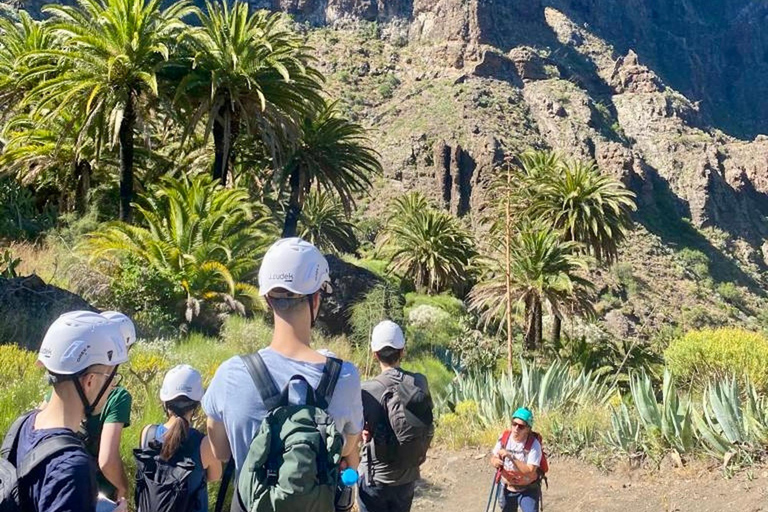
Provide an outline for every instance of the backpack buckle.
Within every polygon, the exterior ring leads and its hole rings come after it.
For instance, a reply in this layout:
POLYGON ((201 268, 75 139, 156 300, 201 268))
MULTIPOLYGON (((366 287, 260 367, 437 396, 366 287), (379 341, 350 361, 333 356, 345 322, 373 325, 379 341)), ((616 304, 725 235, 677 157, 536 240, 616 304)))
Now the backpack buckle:
POLYGON ((277 484, 278 480, 278 471, 274 469, 267 469, 266 475, 267 483, 269 486, 273 486, 277 484))

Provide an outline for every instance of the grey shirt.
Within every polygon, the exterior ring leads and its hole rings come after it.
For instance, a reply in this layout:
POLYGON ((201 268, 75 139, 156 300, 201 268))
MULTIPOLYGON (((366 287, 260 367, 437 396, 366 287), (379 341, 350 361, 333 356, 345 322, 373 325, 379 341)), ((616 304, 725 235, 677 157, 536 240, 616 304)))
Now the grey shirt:
MULTIPOLYGON (((380 403, 383 394, 386 388, 378 379, 385 381, 389 386, 398 383, 392 376, 396 372, 401 372, 413 377, 417 386, 429 394, 428 381, 424 375, 410 372, 397 368, 385 370, 377 379, 362 382, 362 400, 365 429, 372 433, 377 429, 387 428, 387 413, 380 403)), ((358 472, 367 479, 372 468, 373 479, 376 483, 384 485, 402 485, 416 481, 420 478, 420 471, 418 466, 404 469, 395 468, 376 459, 371 446, 372 440, 363 447, 361 463, 358 472)))

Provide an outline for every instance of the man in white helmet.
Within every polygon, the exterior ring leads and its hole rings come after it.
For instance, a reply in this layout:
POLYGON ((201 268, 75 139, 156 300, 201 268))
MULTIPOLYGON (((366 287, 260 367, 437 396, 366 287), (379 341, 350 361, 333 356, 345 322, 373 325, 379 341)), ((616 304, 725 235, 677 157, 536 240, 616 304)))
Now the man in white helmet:
MULTIPOLYGON (((128 480, 120 454, 120 446, 123 429, 130 426, 130 416, 132 405, 132 396, 124 386, 115 385, 106 398, 104 405, 100 412, 89 415, 86 419, 86 447, 98 462, 97 486, 100 493, 112 500, 128 497, 128 480)), ((119 330, 129 351, 137 339, 135 326, 128 316, 116 311, 106 311, 99 314, 91 311, 73 311, 62 314, 63 318, 82 319, 93 318, 96 322, 102 317, 114 323, 119 330)), ((46 401, 50 399, 50 394, 47 394, 46 401)))
MULTIPOLYGON (((312 329, 319 311, 322 292, 330 292, 329 266, 325 258, 312 244, 298 238, 279 239, 266 253, 259 272, 260 295, 264 296, 274 314, 274 332, 269 347, 258 351, 278 389, 283 389, 294 374, 303 376, 313 388, 317 388, 323 375, 327 358, 310 347, 312 329)), ((264 405, 242 358, 236 356, 224 362, 218 369, 203 399, 203 408, 208 417, 208 432, 216 457, 225 462, 233 457, 238 474, 260 425, 268 410, 264 405)), ((359 462, 359 445, 363 423, 360 377, 358 371, 352 363, 344 362, 334 391, 326 409, 345 439, 342 455, 346 465, 356 468, 359 462)), ((291 403, 300 402, 305 392, 298 383, 291 381, 291 403)), ((238 510, 236 502, 232 510, 238 510)))
MULTIPOLYGON (((120 377, 117 373, 117 366, 127 361, 127 346, 116 324, 102 317, 90 316, 77 317, 61 316, 50 326, 41 344, 38 360, 47 371, 53 390, 50 400, 43 410, 30 412, 18 419, 10 429, 3 444, 9 460, 20 470, 27 466, 28 474, 19 483, 20 509, 30 512, 91 512, 96 510, 97 490, 95 483, 96 468, 83 443, 78 440, 87 417, 102 409, 109 393, 120 377), (69 442, 69 446, 49 453, 45 450, 63 440, 69 442), (30 461, 40 458, 40 463, 30 467, 30 461)), ((125 501, 121 500, 116 510, 121 511, 127 510, 125 501)))

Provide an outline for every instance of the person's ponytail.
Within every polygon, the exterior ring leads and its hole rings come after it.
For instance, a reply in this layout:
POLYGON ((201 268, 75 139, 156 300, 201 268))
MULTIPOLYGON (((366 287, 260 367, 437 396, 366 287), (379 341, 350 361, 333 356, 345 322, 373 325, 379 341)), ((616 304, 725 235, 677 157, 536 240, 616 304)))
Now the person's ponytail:
POLYGON ((160 458, 166 461, 170 460, 184 443, 189 435, 190 424, 183 416, 173 415, 171 419, 173 423, 164 435, 161 452, 160 453, 160 458))

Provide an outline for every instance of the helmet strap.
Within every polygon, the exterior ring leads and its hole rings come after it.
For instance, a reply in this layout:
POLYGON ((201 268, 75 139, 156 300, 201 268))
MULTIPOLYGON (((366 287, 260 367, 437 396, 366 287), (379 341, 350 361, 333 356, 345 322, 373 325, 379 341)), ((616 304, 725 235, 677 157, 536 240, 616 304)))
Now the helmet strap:
POLYGON ((115 367, 103 385, 97 396, 93 402, 89 403, 86 396, 79 378, 79 376, 73 378, 74 384, 83 404, 86 418, 92 414, 96 406, 100 401, 109 387, 110 387, 116 373, 118 367, 115 367))
POLYGON ((310 309, 311 323, 311 328, 314 328, 317 319, 314 310, 314 301, 313 299, 315 294, 310 294, 312 295, 307 295, 307 299, 309 304, 310 309))

